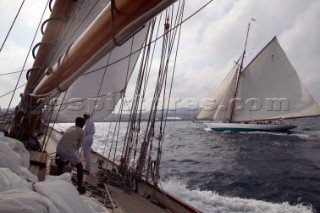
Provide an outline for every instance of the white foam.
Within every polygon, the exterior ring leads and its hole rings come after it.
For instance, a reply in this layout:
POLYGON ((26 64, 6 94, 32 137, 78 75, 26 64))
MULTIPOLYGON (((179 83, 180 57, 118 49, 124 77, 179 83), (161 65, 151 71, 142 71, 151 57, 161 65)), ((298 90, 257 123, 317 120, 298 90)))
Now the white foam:
POLYGON ((290 205, 286 202, 282 203, 273 203, 251 199, 246 199, 235 197, 227 197, 221 196, 214 192, 206 190, 198 190, 200 189, 191 190, 187 189, 186 184, 174 178, 169 180, 162 183, 163 189, 176 196, 180 199, 187 203, 204 212, 208 212, 245 213, 277 213, 281 212, 300 213, 313 213, 311 206, 305 206, 300 204, 294 205, 290 205))
POLYGON ((214 130, 210 129, 212 128, 206 127, 203 129, 208 132, 212 132, 214 130))

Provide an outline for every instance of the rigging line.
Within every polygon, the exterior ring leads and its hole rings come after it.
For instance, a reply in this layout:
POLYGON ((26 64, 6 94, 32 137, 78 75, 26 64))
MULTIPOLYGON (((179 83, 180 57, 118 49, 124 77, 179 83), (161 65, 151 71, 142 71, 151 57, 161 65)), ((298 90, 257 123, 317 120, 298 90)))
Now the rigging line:
MULTIPOLYGON (((115 155, 117 150, 119 138, 120 127, 120 123, 123 111, 124 103, 124 99, 123 101, 124 96, 124 92, 125 92, 127 87, 129 74, 130 70, 131 58, 130 56, 128 63, 126 77, 125 82, 125 86, 121 95, 121 106, 120 110, 121 110, 119 122, 119 126, 117 134, 116 142, 116 146, 114 152, 114 156, 113 160, 115 159, 115 155)), ((135 36, 133 36, 131 44, 130 52, 132 52, 133 47, 134 43, 135 36)), ((124 146, 123 149, 124 151, 124 146)))
MULTIPOLYGON (((161 80, 158 85, 158 92, 157 96, 155 100, 155 106, 153 111, 153 115, 154 117, 152 121, 152 126, 149 128, 152 128, 152 134, 153 134, 149 140, 148 138, 149 144, 149 148, 147 156, 148 155, 149 156, 147 165, 147 181, 149 176, 150 171, 151 169, 151 176, 152 180, 156 183, 156 180, 153 178, 155 177, 152 171, 153 170, 152 163, 152 158, 151 158, 153 147, 154 128, 154 124, 158 109, 160 95, 162 94, 163 95, 161 115, 160 122, 160 132, 158 137, 155 137, 160 141, 161 141, 162 133, 163 117, 165 97, 166 95, 165 91, 166 86, 168 69, 164 67, 163 66, 166 57, 170 57, 169 52, 167 55, 168 43, 170 39, 168 35, 167 39, 165 39, 164 44, 165 42, 165 47, 164 45, 165 50, 163 53, 162 61, 161 63, 163 68, 161 80), (161 92, 162 90, 163 88, 163 92, 161 92)), ((160 147, 158 145, 158 152, 159 154, 159 149, 160 147)))
MULTIPOLYGON (((154 131, 156 116, 157 109, 159 101, 159 97, 161 93, 164 78, 166 70, 165 70, 163 65, 165 56, 167 51, 167 41, 168 37, 166 35, 163 40, 162 47, 161 61, 155 90, 154 94, 154 98, 152 102, 151 109, 145 134, 141 148, 140 155, 138 160, 138 164, 141 168, 139 172, 144 169, 147 154, 149 156, 148 159, 151 160, 151 157, 152 143, 154 136, 154 131)), ((150 164, 148 162, 147 173, 147 177, 148 179, 149 170, 149 166, 150 164)))
MULTIPOLYGON (((175 73, 176 65, 177 58, 179 47, 181 35, 181 28, 180 26, 178 35, 178 39, 177 43, 178 42, 176 50, 174 64, 172 76, 170 87, 168 99, 167 106, 167 113, 166 118, 168 114, 169 105, 169 101, 171 96, 173 85, 175 73)), ((165 123, 164 128, 165 128, 167 120, 166 122, 165 120, 165 123)), ((165 129, 164 130, 165 132, 165 129)))
MULTIPOLYGON (((114 161, 116 157, 116 153, 118 146, 119 137, 120 131, 120 124, 122 116, 124 102, 123 99, 123 95, 122 98, 120 109, 119 108, 120 114, 119 119, 117 123, 116 124, 115 130, 114 132, 112 141, 114 142, 115 135, 116 135, 114 151, 114 155, 112 160, 114 161)), ((110 146, 110 152, 112 148, 110 146)), ((108 158, 110 157, 109 155, 108 158)))
MULTIPOLYGON (((180 25, 180 28, 178 30, 178 36, 176 48, 174 63, 172 76, 170 88, 169 93, 168 99, 167 106, 166 116, 164 117, 167 117, 169 108, 169 101, 171 96, 173 85, 175 73, 176 68, 176 64, 178 53, 180 42, 182 28, 180 25)), ((183 2, 181 18, 183 17, 185 4, 185 0, 183 0, 183 2)), ((163 133, 165 132, 167 120, 164 121, 163 133)), ((164 137, 160 146, 159 144, 160 148, 159 152, 160 150, 161 152, 163 144, 164 140, 164 137)), ((160 163, 161 159, 161 155, 162 154, 158 155, 158 160, 160 163)))
MULTIPOLYGON (((0 98, 1 98, 9 94, 14 92, 16 90, 14 89, 15 90, 12 90, 0 96, 0 98)), ((17 87, 16 89, 18 89, 19 89, 25 86, 26 84, 26 83, 22 85, 17 87)))
POLYGON ((21 10, 23 5, 25 2, 25 0, 23 0, 15 17, 12 24, 11 25, 11 26, 1 46, 0 51, 1 52, 7 40, 12 29, 19 14, 21 10))
MULTIPOLYGON (((130 71, 130 67, 131 57, 129 59, 127 72, 126 77, 124 89, 121 89, 123 90, 119 93, 121 93, 121 98, 123 103, 123 91, 125 91, 128 83, 128 76, 130 71)), ((101 90, 103 82, 103 80, 105 77, 105 76, 107 69, 109 61, 111 57, 112 51, 111 51, 109 55, 107 65, 103 74, 102 80, 100 86, 97 96, 99 96, 99 94, 101 90)), ((133 35, 132 41, 131 48, 130 52, 132 52, 132 49, 134 41, 134 37, 133 35)), ((116 142, 115 152, 116 152, 117 146, 118 146, 116 142)), ((119 131, 120 131, 120 124, 118 130, 119 131)), ((117 139, 119 138, 119 132, 118 134, 117 139)), ((122 115, 122 110, 123 106, 121 109, 121 113, 122 115)), ((93 108, 93 112, 94 110, 96 108, 93 108)), ((120 115, 120 119, 121 121, 121 117, 120 115)), ((114 138, 113 139, 114 141, 114 138)))
MULTIPOLYGON (((6 113, 4 119, 5 120, 7 116, 8 111, 10 107, 14 96, 16 91, 22 75, 22 71, 23 71, 26 65, 28 57, 29 57, 32 47, 33 44, 36 38, 37 33, 39 29, 42 18, 43 19, 46 9, 47 5, 46 5, 44 10, 43 11, 42 15, 40 19, 40 23, 39 23, 35 33, 33 39, 29 48, 28 53, 25 59, 22 69, 20 73, 14 90, 8 105, 6 113)), ((48 5, 48 0, 47 3, 48 5)))
MULTIPOLYGON (((43 150, 46 150, 47 146, 49 142, 49 138, 51 137, 52 132, 54 128, 54 124, 56 123, 58 115, 59 115, 59 110, 60 110, 62 105, 61 104, 57 114, 56 115, 56 116, 53 123, 53 127, 52 127, 50 132, 48 136, 48 132, 49 128, 48 127, 46 128, 46 132, 45 136, 43 140, 43 145, 42 143, 43 150)), ((48 120, 47 118, 48 123, 45 125, 49 126, 49 124, 51 120, 53 114, 54 108, 53 106, 50 111, 50 114, 48 120)), ((58 98, 57 98, 53 101, 57 102, 58 100, 58 98)), ((65 92, 63 99, 65 98, 66 94, 65 92)), ((57 94, 56 97, 60 96, 60 94, 57 94)), ((52 106, 54 105, 53 103, 52 106)))
MULTIPOLYGON (((137 146, 139 139, 140 124, 142 112, 143 104, 143 100, 145 95, 148 79, 149 74, 151 69, 151 65, 149 71, 146 73, 145 71, 147 70, 150 52, 151 50, 151 46, 152 36, 154 31, 156 18, 152 21, 151 25, 151 29, 149 32, 149 38, 148 45, 145 45, 143 56, 143 58, 141 61, 140 70, 136 86, 135 93, 136 94, 134 100, 133 106, 131 110, 131 114, 135 114, 130 117, 131 123, 131 127, 130 129, 128 128, 131 132, 130 134, 133 135, 127 142, 127 148, 129 145, 130 141, 134 141, 135 143, 135 147, 137 147, 137 146), (139 109, 139 101, 140 103, 140 111, 138 121, 136 119, 137 113, 139 109), (142 99, 141 96, 141 91, 142 87, 144 87, 142 95, 142 99), (134 135, 131 131, 134 130, 134 135)), ((136 161, 137 151, 139 151, 135 148, 135 149, 132 155, 134 160, 132 163, 133 165, 136 161)), ((125 155, 130 156, 131 156, 131 152, 132 150, 131 148, 127 154, 125 155)), ((155 44, 154 42, 154 50, 155 48, 156 42, 155 44)), ((159 26, 160 24, 160 19, 158 24, 159 26)), ((158 32, 157 30, 157 34, 158 36, 158 32)), ((162 17, 161 15, 160 18, 162 17)))
MULTIPOLYGON (((100 92, 101 92, 102 86, 103 85, 105 76, 107 72, 109 61, 110 63, 110 59, 113 51, 112 50, 109 54, 106 64, 100 84, 99 89, 96 96, 99 96, 100 92)), ((110 149, 109 150, 108 159, 110 159, 110 156, 114 141, 114 136, 111 141, 110 149)), ((93 106, 93 110, 92 114, 94 114, 95 110, 95 106, 93 106)), ((108 135, 109 133, 111 128, 111 124, 110 123, 109 128, 108 135)), ((104 149, 103 154, 107 145, 107 143, 105 143, 104 149)), ((115 127, 115 131, 116 131, 118 122, 115 127)))
MULTIPOLYGON (((113 51, 112 50, 109 54, 106 64, 103 74, 103 76, 102 76, 100 84, 99 89, 96 96, 98 97, 101 91, 103 83, 104 83, 104 79, 108 68, 108 65, 110 61, 111 56, 113 51)), ((93 106, 93 110, 92 114, 94 114, 95 110, 95 106, 93 106)))
MULTIPOLYGON (((50 63, 49 58, 53 58, 54 54, 55 51, 52 50, 57 50, 62 44, 62 42, 57 45, 56 43, 48 55, 45 59, 45 60, 42 64, 39 70, 41 70, 45 68, 45 64, 50 63)), ((37 81, 33 82, 32 81, 32 86, 30 86, 30 91, 33 91, 42 79, 40 76, 45 76, 43 72, 37 72, 34 79, 37 81)), ((52 14, 52 10, 51 6, 52 0, 49 0, 49 4, 47 6, 51 12, 52 14)), ((68 28, 68 30, 64 33, 66 34, 70 28, 68 28)), ((74 20, 74 17, 71 22, 72 24, 74 20)), ((62 58, 60 57, 57 59, 59 60, 62 58)), ((67 49, 68 51, 70 47, 68 47, 67 49)), ((44 21, 44 22, 48 20, 48 19, 44 21)), ((42 22, 41 27, 43 24, 42 22)), ((82 4, 83 2, 83 0, 82 0, 82 4)), ((56 16, 55 18, 57 18, 56 16)), ((62 37, 64 37, 63 35, 62 37)), ((35 48, 34 46, 33 48, 35 48)), ((49 18, 50 20, 50 17, 49 18)))
MULTIPOLYGON (((130 112, 130 119, 129 117, 130 122, 128 122, 127 129, 125 136, 124 145, 125 149, 125 158, 129 157, 130 154, 132 150, 133 149, 129 150, 129 143, 132 142, 133 138, 132 137, 133 131, 136 127, 135 123, 138 121, 136 119, 138 107, 141 96, 140 95, 141 93, 142 81, 144 74, 145 69, 144 69, 146 57, 150 48, 150 46, 146 46, 143 50, 142 55, 142 59, 141 59, 139 72, 137 78, 133 101, 131 105, 132 105, 130 112), (130 134, 130 138, 128 138, 129 136, 130 134)), ((155 18, 149 24, 149 29, 148 29, 146 37, 146 41, 151 39, 152 39, 152 33, 154 29, 155 18)), ((122 157, 124 157, 123 154, 122 152, 122 157)))
MULTIPOLYGON (((201 11, 211 3, 214 1, 212 0, 210 0, 196 11, 189 16, 178 24, 176 25, 168 31, 171 31, 178 27, 190 19, 194 16, 201 11)), ((129 55, 127 55, 109 64, 109 66, 117 63, 131 56, 129 55)), ((87 75, 93 72, 96 72, 100 70, 105 68, 106 67, 102 67, 91 71, 89 71, 82 75, 87 75)), ((162 34, 161 36, 155 38, 151 43, 153 43, 162 38, 166 35, 162 34)), ((145 47, 147 44, 138 49, 131 53, 134 54, 138 52, 142 50, 140 49, 146 48, 145 47)))
POLYGON ((116 46, 121 46, 123 43, 122 44, 120 43, 116 40, 115 29, 115 25, 114 20, 115 22, 115 16, 114 12, 119 12, 116 7, 116 5, 115 0, 111 0, 111 10, 112 26, 112 37, 113 41, 116 46))
MULTIPOLYGON (((96 1, 93 5, 89 11, 86 15, 73 32, 71 36, 66 40, 64 44, 68 44, 76 34, 76 33, 80 28, 93 10, 99 1, 96 1)), ((53 58, 54 54, 55 51, 52 51, 54 50, 58 50, 63 44, 62 40, 60 40, 60 42, 54 46, 54 49, 53 48, 49 55, 46 59, 41 68, 42 69, 44 68, 45 64, 46 64, 53 58)), ((71 25, 73 26, 75 22, 77 14, 80 12, 80 9, 76 10, 73 10, 75 15, 70 15, 72 16, 72 20, 70 22, 69 26, 66 27, 67 29, 61 37, 62 38, 63 38, 70 32, 72 28, 70 27, 71 25)), ((35 88, 41 80, 41 78, 40 77, 36 83, 31 87, 31 90, 35 89, 35 88)), ((85 0, 82 0, 79 4, 78 8, 81 8, 84 3, 85 0)), ((43 75, 43 73, 38 72, 36 79, 41 75, 43 75)), ((72 44, 69 45, 68 49, 69 51, 70 47, 72 44)), ((53 0, 48 0, 51 1, 53 0)))
MULTIPOLYGON (((118 91, 112 93, 109 93, 93 97, 89 97, 85 98, 82 99, 78 98, 75 100, 64 103, 64 104, 68 104, 77 103, 81 101, 85 101, 86 99, 93 98, 98 98, 105 97, 111 94, 122 93, 122 90, 118 91)), ((44 96, 49 95, 54 92, 50 92, 43 95, 40 95, 36 96, 36 95, 33 97, 46 97, 44 96)))
MULTIPOLYGON (((157 97, 154 98, 155 104, 155 106, 153 110, 153 115, 155 119, 156 116, 158 106, 157 108, 157 104, 159 96, 160 97, 162 85, 163 79, 165 82, 166 76, 166 70, 164 69, 162 69, 164 64, 168 45, 169 35, 167 34, 163 40, 162 53, 160 67, 162 74, 161 79, 158 80, 157 88, 158 92, 156 93, 158 93, 157 97)), ((152 126, 151 126, 149 131, 151 130, 152 134, 151 138, 148 138, 149 150, 148 148, 147 154, 148 158, 146 179, 149 180, 150 166, 152 171, 151 162, 152 158, 151 158, 153 146, 152 139, 154 136, 154 122, 152 119, 152 126)), ((164 31, 167 31, 168 21, 170 16, 168 15, 168 11, 166 15, 165 22, 164 31)), ((163 115, 160 120, 161 124, 160 125, 161 128, 162 122, 163 115)), ((163 93, 163 97, 165 97, 165 90, 163 93)), ((153 179, 153 175, 151 172, 151 176, 153 179)), ((171 14, 173 10, 172 8, 171 12, 171 14)), ((162 112, 163 114, 163 109, 162 112)))
MULTIPOLYGON (((152 54, 151 60, 150 58, 149 60, 151 63, 149 65, 147 76, 145 81, 145 85, 144 90, 143 97, 144 98, 146 91, 147 87, 146 84, 147 85, 151 70, 152 63, 155 52, 156 44, 156 42, 155 42, 153 47, 154 47, 152 54)), ((155 35, 159 35, 160 29, 160 23, 162 19, 162 14, 158 23, 157 34, 155 35)), ((149 117, 147 126, 146 130, 147 129, 150 123, 150 117, 149 117)), ((150 45, 152 43, 151 41, 150 45)), ((151 108, 152 110, 152 105, 151 108)), ((154 101, 154 98, 153 99, 154 101)), ((141 106, 142 108, 142 105, 141 106)))
MULTIPOLYGON (((158 140, 159 142, 158 147, 157 162, 160 162, 161 156, 161 150, 163 143, 163 134, 165 130, 166 119, 164 122, 164 125, 161 119, 160 131, 160 134, 158 140)), ((166 71, 168 68, 168 64, 171 53, 174 45, 174 41, 176 37, 176 32, 177 31, 175 30, 171 36, 171 37, 169 40, 169 46, 166 65, 166 71)), ((165 104, 165 93, 167 86, 166 87, 167 81, 167 73, 169 72, 166 72, 165 75, 165 82, 163 95, 162 114, 162 120, 164 116, 163 116, 165 104)), ((185 1, 183 1, 181 5, 177 8, 180 8, 180 12, 177 16, 176 19, 177 17, 176 22, 179 18, 179 20, 183 18, 184 6, 185 1)), ((180 38, 181 32, 181 28, 180 26, 177 30, 178 32, 179 30, 179 35, 177 47, 176 51, 175 62, 176 62, 177 55, 180 38)), ((175 67, 175 63, 172 76, 171 85, 169 93, 169 99, 171 96, 172 88, 174 73, 175 67)), ((166 117, 167 117, 169 107, 169 100, 168 98, 168 103, 166 117)), ((159 164, 154 165, 158 167, 156 169, 154 172, 158 171, 159 165, 159 164)), ((152 177, 155 177, 155 174, 152 174, 152 177)))
POLYGON ((4 73, 0 74, 0 76, 3 76, 17 73, 29 71, 27 70, 23 70, 21 71, 17 71, 6 73, 4 73))
MULTIPOLYGON (((55 125, 57 120, 62 107, 62 103, 59 107, 59 109, 57 111, 53 124, 53 126, 50 132, 48 138, 47 136, 47 141, 46 141, 44 146, 45 146, 44 150, 46 150, 46 148, 49 142, 49 138, 50 138, 55 125)), ((66 96, 67 92, 68 91, 64 92, 63 98, 62 101, 63 102, 66 96)), ((50 116, 48 120, 48 126, 51 119, 53 112, 50 116)), ((54 105, 56 104, 52 104, 52 112, 54 111, 54 105)), ((58 98, 57 98, 53 101, 56 102, 58 101, 58 98)), ((61 93, 60 93, 55 96, 58 97, 59 97, 61 93)))
MULTIPOLYGON (((121 117, 122 113, 119 113, 121 110, 121 106, 120 108, 118 114, 119 114, 118 118, 119 117, 118 121, 117 121, 115 126, 114 129, 110 146, 109 151, 107 158, 110 159, 112 149, 113 149, 114 140, 116 131, 119 129, 120 129, 120 125, 121 117)), ((116 149, 114 152, 114 156, 113 161, 113 163, 115 159, 116 149)), ((121 101, 121 105, 123 104, 123 101, 121 101)), ((107 145, 107 143, 105 143, 105 148, 107 145)))

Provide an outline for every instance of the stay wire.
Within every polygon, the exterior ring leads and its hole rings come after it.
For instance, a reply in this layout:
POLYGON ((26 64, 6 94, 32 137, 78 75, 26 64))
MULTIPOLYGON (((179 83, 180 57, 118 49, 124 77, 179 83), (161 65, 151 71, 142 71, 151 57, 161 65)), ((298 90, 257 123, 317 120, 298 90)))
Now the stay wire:
MULTIPOLYGON (((190 19, 205 8, 211 3, 215 0, 210 0, 206 3, 196 11, 189 16, 178 24, 169 30, 171 31, 178 27, 190 19)), ((121 61, 130 56, 130 54, 119 59, 114 61, 113 63, 109 64, 109 66, 117 63, 121 61)), ((155 43, 158 40, 162 39, 165 35, 164 34, 160 36, 158 36, 154 39, 153 39, 151 43, 155 43)), ((91 74, 90 73, 99 71, 100 70, 104 68, 105 67, 101 67, 96 69, 87 72, 83 75, 91 74)), ((132 54, 136 54, 138 52, 142 50, 140 49, 146 48, 144 47, 150 44, 146 44, 146 45, 137 50, 133 52, 132 53, 132 54)))
MULTIPOLYGON (((152 27, 150 32, 148 44, 145 46, 147 47, 144 56, 143 62, 141 66, 141 75, 139 83, 137 84, 137 88, 139 88, 139 93, 136 93, 136 108, 134 112, 138 115, 138 119, 136 124, 136 120, 134 121, 135 123, 134 130, 135 130, 132 141, 134 141, 135 145, 135 149, 133 153, 133 159, 134 159, 132 163, 135 164, 137 159, 137 151, 138 153, 137 146, 139 141, 139 137, 141 117, 143 109, 143 101, 146 93, 147 85, 149 80, 149 76, 151 71, 151 63, 148 63, 153 59, 157 42, 152 43, 153 31, 154 33, 155 26, 156 18, 155 18, 152 23, 152 27), (150 57, 151 45, 153 45, 153 48, 151 58, 150 57), (139 110, 139 114, 138 113, 139 110)), ((156 33, 156 35, 158 35, 162 16, 160 16, 158 23, 158 27, 156 33)))
MULTIPOLYGON (((182 27, 181 25, 178 30, 178 37, 177 42, 175 55, 174 60, 174 64, 172 73, 172 77, 169 92, 167 106, 166 114, 165 117, 167 117, 169 108, 170 99, 172 92, 173 85, 175 72, 176 70, 176 64, 178 53, 180 42, 182 27)), ((157 160, 160 164, 161 161, 162 153, 162 148, 164 141, 164 137, 163 135, 165 131, 166 127, 167 119, 165 119, 163 127, 162 137, 163 137, 161 141, 159 139, 159 147, 158 152, 161 152, 159 153, 158 154, 157 160)), ((181 12, 181 19, 183 16, 185 4, 185 0, 182 1, 181 12)), ((157 168, 157 171, 159 171, 159 168, 157 168)), ((158 164, 157 166, 159 167, 160 165, 158 164)))
MULTIPOLYGON (((76 21, 77 14, 81 11, 78 9, 79 10, 74 10, 74 14, 76 15, 69 15, 72 16, 72 19, 69 24, 66 28, 67 29, 61 37, 62 38, 66 37, 67 34, 70 33, 73 28, 69 26, 73 26, 76 24, 78 24, 78 25, 73 31, 71 34, 72 34, 66 41, 65 39, 65 43, 61 42, 64 40, 60 40, 60 42, 55 44, 53 49, 50 53, 48 57, 46 57, 45 61, 42 66, 45 66, 45 64, 48 64, 53 57, 54 59, 54 50, 58 50, 62 45, 68 44, 72 40, 73 36, 76 36, 76 33, 81 27, 87 18, 93 10, 97 4, 98 1, 96 1, 86 15, 82 21, 81 20, 79 24, 76 21)), ((43 72, 38 72, 36 75, 35 79, 39 79, 35 82, 34 82, 30 88, 32 89, 30 90, 34 90, 35 88, 39 83, 42 79, 42 78, 38 76, 43 75, 43 72)), ((83 5, 84 4, 84 0, 83 0, 79 3, 78 4, 78 8, 81 8, 83 5)), ((68 48, 69 49, 70 48, 72 44, 70 44, 68 48)), ((43 67, 39 68, 41 69, 45 68, 43 67)))
MULTIPOLYGON (((135 145, 137 145, 138 141, 138 132, 137 128, 141 129, 140 128, 140 124, 141 114, 137 120, 137 115, 139 108, 140 103, 143 98, 143 94, 141 97, 141 93, 143 85, 143 80, 145 76, 146 66, 149 57, 150 51, 151 46, 149 45, 144 45, 142 57, 140 67, 139 74, 137 78, 137 81, 134 96, 130 113, 130 121, 128 124, 127 130, 125 138, 126 147, 125 154, 125 158, 128 159, 131 155, 132 147, 130 148, 131 144, 133 147, 133 141, 135 141, 135 145)), ((149 44, 152 39, 155 23, 156 18, 150 22, 147 37, 148 38, 147 44, 149 44)), ((132 163, 134 164, 135 160, 136 152, 136 150, 134 150, 133 158, 134 160, 132 163)))
POLYGON ((17 19, 18 15, 19 15, 23 5, 25 2, 25 0, 23 0, 14 19, 8 32, 1 46, 0 51, 1 52, 8 38, 15 23, 17 19))
MULTIPOLYGON (((124 95, 127 87, 129 76, 131 60, 131 57, 129 57, 129 61, 128 61, 126 77, 125 82, 125 86, 123 90, 124 90, 122 94, 120 95, 122 96, 121 100, 121 104, 120 111, 121 109, 120 117, 119 121, 117 134, 116 139, 116 145, 115 147, 113 159, 115 159, 116 155, 115 157, 118 148, 118 144, 120 131, 120 123, 122 116, 124 104, 124 95)), ((130 49, 130 53, 131 53, 133 49, 135 36, 133 36, 130 49)), ((124 150, 124 147, 123 148, 124 150)))
MULTIPOLYGON (((16 91, 22 75, 22 73, 26 65, 28 57, 29 57, 32 47, 41 24, 39 23, 41 23, 45 13, 47 7, 47 5, 43 11, 42 15, 37 28, 32 41, 28 51, 28 53, 26 57, 21 71, 18 78, 16 85, 8 105, 7 110, 4 117, 4 120, 6 120, 8 112, 10 107, 16 91)), ((48 5, 48 0, 47 3, 48 5)))

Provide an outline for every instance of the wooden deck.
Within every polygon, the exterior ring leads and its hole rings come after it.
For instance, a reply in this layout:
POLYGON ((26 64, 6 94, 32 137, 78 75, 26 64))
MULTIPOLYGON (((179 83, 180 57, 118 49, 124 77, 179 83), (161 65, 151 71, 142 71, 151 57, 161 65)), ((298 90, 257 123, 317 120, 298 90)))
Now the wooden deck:
MULTIPOLYGON (((109 200, 109 194, 117 208, 111 208, 111 203, 105 203, 105 200, 100 203, 108 208, 109 212, 120 213, 156 213, 171 212, 175 213, 194 212, 199 212, 199 211, 168 194, 158 189, 154 189, 150 184, 143 182, 139 183, 139 192, 132 191, 129 193, 125 192, 121 187, 117 187, 104 183, 104 188, 108 190, 108 193, 103 194, 105 199, 109 200), (144 198, 145 195, 149 195, 148 198, 144 198)), ((99 161, 103 168, 107 169, 107 167, 114 168, 115 165, 110 162, 104 157, 97 153, 92 152, 92 171, 90 175, 84 175, 84 182, 85 182, 93 186, 97 186, 98 182, 97 172, 99 171, 98 164, 99 161)), ((57 138, 51 137, 46 150, 48 155, 46 164, 48 168, 56 152, 57 138)), ((40 156, 36 153, 33 159, 36 164, 42 164, 45 156, 40 156)), ((93 196, 88 189, 84 196, 93 196)), ((76 173, 76 170, 73 170, 72 173, 76 173)), ((84 160, 82 158, 83 164, 85 164, 84 160)), ((48 175, 49 173, 48 169, 47 171, 48 175)))

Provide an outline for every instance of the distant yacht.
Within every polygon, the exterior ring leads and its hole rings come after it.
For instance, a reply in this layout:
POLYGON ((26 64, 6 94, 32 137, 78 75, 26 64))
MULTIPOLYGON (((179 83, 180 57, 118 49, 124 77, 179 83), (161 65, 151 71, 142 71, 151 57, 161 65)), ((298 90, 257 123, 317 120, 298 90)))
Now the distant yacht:
POLYGON ((243 61, 245 54, 246 44, 242 54, 218 89, 217 89, 212 97, 212 102, 209 104, 197 115, 196 120, 211 120, 206 125, 210 128, 217 131, 287 131, 297 126, 284 124, 283 120, 288 119, 318 116, 320 113, 319 106, 303 84, 297 74, 275 36, 251 62, 245 69, 242 69, 243 61))

